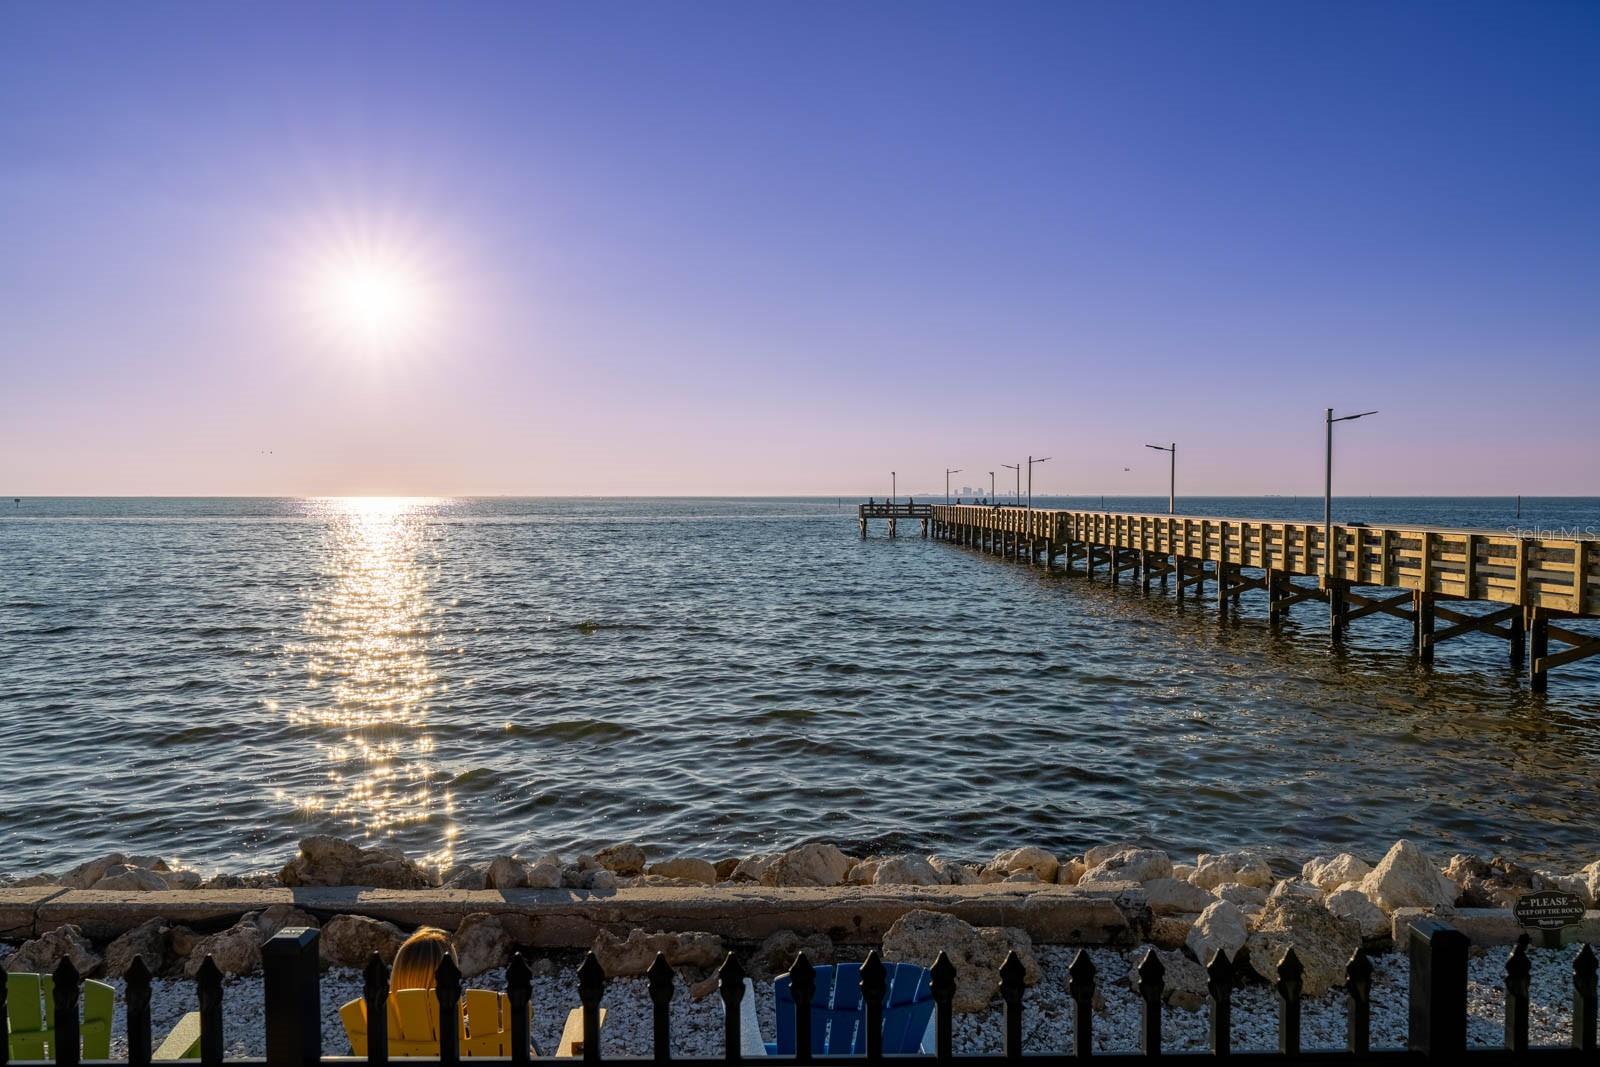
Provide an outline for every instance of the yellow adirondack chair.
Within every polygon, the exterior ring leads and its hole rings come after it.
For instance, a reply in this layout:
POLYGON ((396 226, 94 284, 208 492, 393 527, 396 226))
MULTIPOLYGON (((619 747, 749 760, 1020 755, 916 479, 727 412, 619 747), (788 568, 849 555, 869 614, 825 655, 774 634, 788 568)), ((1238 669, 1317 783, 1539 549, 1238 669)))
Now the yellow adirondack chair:
MULTIPOLYGON (((10 1059, 15 1060, 52 1060, 57 1059, 53 979, 47 975, 0 972, 0 979, 6 983, 10 1059)), ((83 982, 80 998, 82 1017, 80 1025, 81 1059, 109 1059, 112 1021, 114 1015, 115 993, 113 986, 88 979, 83 982)))
MULTIPOLYGON (((391 1057, 439 1055, 439 1006, 435 990, 403 989, 391 993, 388 999, 388 1052, 391 1057)), ((482 989, 467 989, 462 993, 459 1028, 459 1053, 464 1057, 510 1057, 511 1004, 506 994, 482 989)), ((360 997, 341 1006, 340 1013, 354 1056, 365 1056, 368 1052, 366 1000, 360 997)), ((583 1051, 581 1009, 572 1009, 566 1020, 557 1055, 574 1057, 583 1051)), ((603 1027, 606 1012, 601 1008, 600 1018, 603 1027)))

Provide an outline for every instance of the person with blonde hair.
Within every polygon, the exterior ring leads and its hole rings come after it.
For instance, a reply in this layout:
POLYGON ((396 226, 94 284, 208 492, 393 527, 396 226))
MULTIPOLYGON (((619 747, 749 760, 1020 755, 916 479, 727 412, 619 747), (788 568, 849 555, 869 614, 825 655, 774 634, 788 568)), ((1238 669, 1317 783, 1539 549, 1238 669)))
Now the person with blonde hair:
POLYGON ((436 972, 441 962, 448 956, 454 956, 448 934, 439 928, 424 926, 419 928, 405 940, 395 955, 391 969, 390 990, 419 989, 430 990, 436 988, 436 972))
MULTIPOLYGON (((439 1056, 439 1013, 436 997, 438 968, 446 958, 455 958, 449 934, 437 927, 421 926, 401 944, 390 966, 388 1048, 390 1056, 439 1056)), ((463 989, 459 1012, 460 1054, 464 1057, 484 1056, 505 1057, 511 1055, 510 1034, 511 1006, 506 994, 482 989, 463 989)), ((367 1056, 367 1006, 364 998, 357 998, 339 1008, 354 1056, 367 1056)), ((572 1057, 582 1053, 582 1008, 569 1011, 558 1047, 560 1056, 572 1057)), ((602 1007, 599 1020, 603 1028, 607 1011, 602 1007)))

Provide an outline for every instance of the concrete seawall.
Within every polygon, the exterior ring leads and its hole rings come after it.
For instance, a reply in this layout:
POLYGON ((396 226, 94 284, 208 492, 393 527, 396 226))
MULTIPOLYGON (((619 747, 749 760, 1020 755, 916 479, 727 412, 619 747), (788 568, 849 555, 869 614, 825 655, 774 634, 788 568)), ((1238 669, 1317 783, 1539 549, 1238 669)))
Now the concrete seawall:
POLYGON ((1041 944, 1136 944, 1149 932, 1150 908, 1138 883, 1110 883, 1086 887, 995 883, 987 885, 925 887, 899 886, 788 888, 726 886, 706 889, 655 887, 626 888, 607 893, 566 890, 384 890, 352 887, 120 892, 50 888, 0 890, 0 939, 19 941, 71 923, 95 940, 108 940, 156 916, 201 930, 222 929, 246 912, 288 904, 324 919, 339 914, 360 914, 410 927, 425 924, 453 930, 468 913, 498 915, 517 942, 537 949, 589 948, 600 928, 622 933, 634 928, 670 931, 708 931, 732 940, 757 941, 779 930, 825 934, 840 943, 875 944, 904 913, 925 908, 952 914, 976 926, 1017 926, 1041 944))

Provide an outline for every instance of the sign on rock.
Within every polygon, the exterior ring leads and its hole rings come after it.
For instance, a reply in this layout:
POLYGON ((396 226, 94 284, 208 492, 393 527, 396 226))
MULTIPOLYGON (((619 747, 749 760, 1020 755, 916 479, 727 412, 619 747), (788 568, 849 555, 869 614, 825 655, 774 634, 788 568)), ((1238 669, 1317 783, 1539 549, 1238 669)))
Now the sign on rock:
POLYGON ((1580 898, 1573 894, 1554 890, 1545 890, 1525 894, 1516 901, 1513 910, 1514 917, 1521 927, 1545 930, 1555 930, 1580 923, 1584 915, 1584 907, 1580 898))

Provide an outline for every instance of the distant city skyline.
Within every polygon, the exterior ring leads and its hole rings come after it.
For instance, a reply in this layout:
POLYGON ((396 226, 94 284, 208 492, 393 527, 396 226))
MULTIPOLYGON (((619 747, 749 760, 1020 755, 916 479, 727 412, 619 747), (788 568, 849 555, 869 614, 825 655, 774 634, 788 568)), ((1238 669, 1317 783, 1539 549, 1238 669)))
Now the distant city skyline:
POLYGON ((1166 496, 1168 467, 1145 444, 1178 441, 1178 496, 1321 495, 1324 407, 1382 414, 1337 429, 1335 495, 1599 495, 1600 299, 1600 4, 884 4, 827 6, 494 4, 0 5, 0 495, 886 495, 895 469, 904 494, 942 498, 946 467, 972 482, 1030 454, 1054 457, 1034 473, 1034 495, 1166 496))

